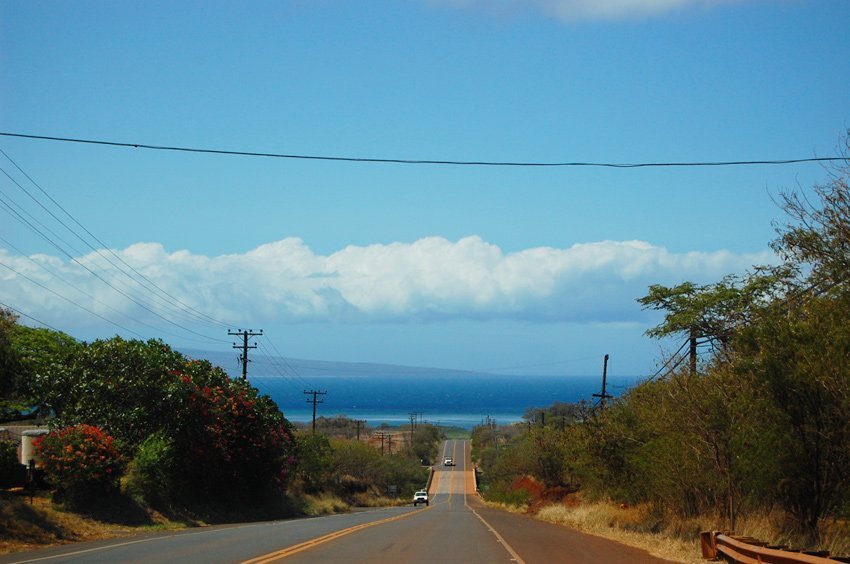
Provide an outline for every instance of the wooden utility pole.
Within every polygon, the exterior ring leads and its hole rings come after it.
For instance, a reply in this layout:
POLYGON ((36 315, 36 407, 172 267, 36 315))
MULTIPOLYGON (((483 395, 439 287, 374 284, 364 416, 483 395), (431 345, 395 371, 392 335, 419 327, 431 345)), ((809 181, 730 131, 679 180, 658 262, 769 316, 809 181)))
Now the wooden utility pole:
POLYGON ((256 349, 258 345, 254 344, 249 346, 248 341, 249 337, 264 335, 262 328, 259 333, 255 333, 250 329, 248 330, 228 331, 228 335, 233 336, 243 336, 243 343, 240 345, 234 342, 232 347, 235 349, 242 349, 242 353, 239 358, 242 365, 242 379, 247 380, 248 352, 249 349, 256 349))
POLYGON ((416 420, 416 413, 409 413, 410 425, 410 448, 413 449, 414 435, 416 420))
POLYGON ((614 397, 606 393, 607 379, 607 370, 609 355, 605 353, 604 358, 602 388, 601 393, 597 394, 593 394, 593 397, 600 397, 600 404, 603 408, 607 399, 614 397))
POLYGON ((375 433, 381 441, 381 453, 382 457, 384 454, 384 449, 385 439, 389 438, 392 436, 388 433, 382 432, 375 433))
POLYGON ((695 377, 697 370, 697 336, 696 329, 692 327, 690 330, 689 339, 689 348, 690 370, 690 375, 695 377))
POLYGON ((356 420, 356 437, 358 442, 360 441, 360 437, 361 423, 365 422, 361 420, 356 420))
POLYGON ((317 397, 319 395, 325 395, 328 393, 326 391, 321 391, 311 390, 302 392, 307 395, 312 395, 312 399, 306 399, 307 403, 312 403, 313 408, 312 411, 312 433, 315 434, 316 428, 316 404, 325 402, 322 400, 318 400, 317 397))

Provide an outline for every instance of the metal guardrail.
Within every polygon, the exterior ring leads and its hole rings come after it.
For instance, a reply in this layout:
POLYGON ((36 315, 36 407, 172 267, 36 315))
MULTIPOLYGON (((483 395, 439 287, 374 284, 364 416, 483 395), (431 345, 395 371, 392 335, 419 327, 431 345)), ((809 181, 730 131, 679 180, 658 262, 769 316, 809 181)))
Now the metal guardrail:
POLYGON ((850 557, 830 557, 829 551, 809 552, 803 552, 790 550, 786 547, 771 546, 767 543, 750 537, 744 537, 724 534, 712 531, 707 531, 700 534, 702 554, 703 558, 709 560, 723 559, 732 562, 750 564, 762 563, 767 564, 796 564, 800 563, 817 564, 823 564, 839 562, 850 562, 850 557))

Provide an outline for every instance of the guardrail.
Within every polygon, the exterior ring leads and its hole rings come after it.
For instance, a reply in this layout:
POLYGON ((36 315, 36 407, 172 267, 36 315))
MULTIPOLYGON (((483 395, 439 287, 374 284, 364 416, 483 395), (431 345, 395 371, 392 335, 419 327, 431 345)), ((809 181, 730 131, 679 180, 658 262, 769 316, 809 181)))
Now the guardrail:
POLYGON ((850 557, 831 557, 828 551, 811 552, 790 550, 787 546, 771 546, 767 543, 751 537, 737 536, 710 531, 700 533, 702 554, 703 558, 709 560, 725 559, 732 562, 752 564, 760 563, 769 564, 795 564, 799 563, 818 564, 841 562, 850 562, 850 557))

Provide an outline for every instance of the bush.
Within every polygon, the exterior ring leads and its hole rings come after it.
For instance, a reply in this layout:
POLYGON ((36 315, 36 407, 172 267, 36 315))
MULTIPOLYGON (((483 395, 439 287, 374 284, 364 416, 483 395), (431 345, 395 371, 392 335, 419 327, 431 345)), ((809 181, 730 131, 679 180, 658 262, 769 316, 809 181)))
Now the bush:
POLYGON ((206 361, 189 359, 161 341, 124 340, 116 337, 78 347, 68 363, 61 363, 36 375, 34 387, 40 398, 56 412, 59 425, 94 424, 107 431, 141 459, 134 465, 132 477, 125 481, 129 492, 147 498, 153 493, 180 498, 168 500, 186 502, 230 496, 239 502, 285 491, 295 460, 291 426, 273 401, 245 382, 231 380, 223 370, 206 361), (152 476, 168 474, 169 492, 159 488, 152 476), (166 465, 156 461, 167 455, 163 441, 172 444, 166 465), (152 436, 162 437, 158 446, 152 443, 140 448, 152 436))
POLYGON ((244 382, 223 378, 208 385, 198 384, 194 378, 201 379, 191 370, 198 370, 203 374, 210 373, 209 364, 195 361, 187 364, 187 373, 180 376, 185 396, 173 436, 176 468, 181 489, 194 495, 216 495, 231 493, 241 497, 261 496, 284 492, 296 461, 295 446, 291 425, 270 398, 259 395, 256 389, 244 382))
POLYGON ((124 483, 124 487, 127 492, 135 497, 140 497, 149 502, 160 502, 170 498, 173 490, 173 473, 174 461, 173 442, 161 434, 154 434, 145 439, 139 447, 133 460, 129 463, 124 483))
POLYGON ((123 469, 123 461, 114 438, 95 426, 83 424, 55 430, 35 442, 36 451, 41 458, 47 479, 56 488, 58 493, 72 502, 78 501, 83 502, 91 496, 115 491, 123 469))

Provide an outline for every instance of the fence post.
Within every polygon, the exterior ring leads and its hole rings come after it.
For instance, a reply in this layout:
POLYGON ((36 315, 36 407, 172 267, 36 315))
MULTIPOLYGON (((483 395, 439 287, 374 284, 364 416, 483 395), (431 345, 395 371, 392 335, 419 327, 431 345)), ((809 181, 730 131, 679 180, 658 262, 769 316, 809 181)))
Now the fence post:
POLYGON ((700 542, 703 559, 710 560, 717 560, 716 532, 712 531, 705 531, 700 533, 700 542))

